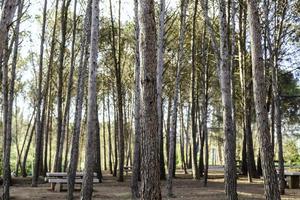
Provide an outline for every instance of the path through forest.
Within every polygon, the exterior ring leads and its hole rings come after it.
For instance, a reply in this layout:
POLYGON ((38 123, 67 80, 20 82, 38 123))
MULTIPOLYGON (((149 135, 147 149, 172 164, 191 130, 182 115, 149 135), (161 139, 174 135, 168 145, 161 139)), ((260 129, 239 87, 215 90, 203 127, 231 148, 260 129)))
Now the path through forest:
MULTIPOLYGON (((206 200, 220 200, 225 199, 223 177, 221 172, 214 171, 209 174, 209 178, 208 187, 203 187, 203 181, 196 181, 191 179, 191 175, 178 174, 176 179, 174 179, 174 193, 177 197, 173 199, 195 200, 201 198, 206 200)), ((14 180, 18 183, 11 187, 11 198, 17 200, 36 200, 45 199, 49 200, 56 199, 54 200, 66 199, 66 191, 59 193, 51 191, 48 183, 39 185, 41 187, 31 188, 31 179, 26 179, 26 182, 22 177, 14 180)), ((97 199, 106 200, 104 199, 116 200, 131 199, 130 182, 130 177, 125 176, 126 180, 125 182, 117 182, 114 177, 105 173, 103 183, 96 184, 94 188, 93 199, 97 199)), ((239 199, 248 200, 265 199, 262 180, 256 179, 255 178, 253 183, 248 183, 246 178, 238 178, 238 191, 239 199)), ((283 200, 300 200, 300 189, 286 189, 286 195, 281 196, 283 200)), ((162 181, 162 191, 163 199, 167 199, 166 182, 162 181)), ((78 189, 75 194, 76 199, 79 199, 80 192, 78 189)))

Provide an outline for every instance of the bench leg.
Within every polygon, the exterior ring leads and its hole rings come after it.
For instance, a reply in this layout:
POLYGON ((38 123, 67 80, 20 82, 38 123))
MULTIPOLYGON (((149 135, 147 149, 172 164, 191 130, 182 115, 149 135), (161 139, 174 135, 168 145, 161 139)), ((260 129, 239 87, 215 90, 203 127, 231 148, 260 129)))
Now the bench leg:
POLYGON ((288 184, 290 189, 294 189, 299 188, 299 184, 300 180, 299 181, 299 176, 290 176, 288 179, 288 184))
POLYGON ((54 191, 57 192, 61 192, 62 188, 62 184, 61 183, 57 183, 56 182, 54 191))

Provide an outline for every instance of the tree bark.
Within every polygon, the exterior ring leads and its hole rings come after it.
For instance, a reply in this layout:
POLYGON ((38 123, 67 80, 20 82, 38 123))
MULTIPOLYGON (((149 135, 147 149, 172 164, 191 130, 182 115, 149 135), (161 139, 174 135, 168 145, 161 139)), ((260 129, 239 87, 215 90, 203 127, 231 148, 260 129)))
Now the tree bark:
MULTIPOLYGON (((197 157, 197 149, 196 142, 197 128, 196 109, 196 86, 195 81, 196 83, 196 65, 195 61, 196 57, 196 24, 198 5, 198 0, 195 0, 195 3, 193 17, 192 39, 192 89, 192 104, 191 108, 192 128, 192 167, 193 179, 200 179, 200 174, 202 170, 198 170, 197 157)), ((200 166, 201 165, 203 163, 199 163, 200 166)), ((201 151, 200 154, 201 156, 201 151)))
MULTIPOLYGON (((2 66, 2 89, 3 101, 2 105, 3 119, 3 196, 2 196, 4 200, 8 200, 10 197, 9 191, 11 175, 10 172, 10 165, 11 143, 11 120, 12 110, 13 109, 9 109, 11 102, 9 102, 13 97, 9 97, 8 78, 8 67, 5 63, 2 66)), ((6 46, 8 39, 8 35, 9 29, 13 19, 17 6, 17 0, 5 0, 0 21, 0 58, 7 59, 9 58, 5 58, 6 46)), ((12 77, 12 83, 14 82, 14 78, 12 77)), ((14 72, 12 72, 12 75, 15 76, 14 72)))
POLYGON ((225 187, 226 198, 234 200, 238 199, 236 189, 237 183, 235 150, 236 150, 236 143, 235 145, 236 138, 235 133, 233 129, 232 106, 231 81, 232 78, 231 73, 229 59, 228 43, 227 42, 228 35, 228 31, 226 19, 226 8, 225 1, 221 0, 220 3, 219 21, 220 29, 220 83, 222 94, 223 118, 223 126, 225 137, 225 147, 224 145, 225 153, 225 167, 224 171, 225 187))
POLYGON ((38 183, 38 179, 40 172, 41 155, 42 153, 41 148, 42 150, 42 126, 41 117, 42 95, 42 90, 43 70, 43 62, 45 35, 46 24, 47 10, 47 0, 44 1, 43 18, 42 31, 40 47, 39 64, 39 68, 38 89, 37 106, 36 119, 36 123, 35 144, 36 142, 35 152, 34 167, 32 181, 32 187, 37 187, 38 183))
POLYGON ((73 200, 73 195, 75 183, 76 172, 78 163, 79 153, 79 144, 81 128, 82 113, 84 92, 85 86, 84 88, 86 77, 86 70, 85 65, 86 67, 88 63, 89 53, 89 48, 91 32, 90 26, 91 22, 90 23, 91 13, 91 8, 92 0, 89 0, 87 6, 86 11, 86 15, 84 21, 84 32, 81 37, 81 51, 80 56, 79 67, 78 72, 79 70, 77 85, 77 96, 76 101, 75 112, 73 132, 71 152, 70 159, 68 175, 68 200, 73 200))
POLYGON ((54 168, 56 172, 61 172, 62 170, 62 161, 63 149, 65 138, 65 125, 64 123, 66 120, 65 116, 63 112, 63 95, 64 79, 63 74, 64 76, 64 65, 65 59, 64 59, 66 43, 67 23, 68 9, 70 4, 70 0, 63 0, 62 2, 61 13, 61 37, 59 58, 58 75, 58 84, 57 89, 58 87, 57 96, 57 130, 56 153, 54 165, 54 168))
POLYGON ((106 132, 105 117, 105 95, 103 98, 103 104, 102 117, 103 117, 102 121, 103 135, 103 144, 104 150, 103 154, 104 156, 103 155, 104 159, 104 168, 105 172, 107 170, 107 166, 106 153, 107 152, 106 149, 106 132))
POLYGON ((163 108, 162 93, 163 79, 164 59, 164 45, 165 25, 165 0, 161 0, 160 3, 159 27, 158 50, 158 54, 157 52, 158 57, 157 74, 157 102, 158 122, 158 132, 160 136, 159 144, 160 154, 160 176, 161 180, 165 180, 166 178, 165 168, 163 142, 163 108))
POLYGON ((107 105, 108 121, 108 150, 109 156, 108 154, 109 158, 108 156, 109 168, 110 174, 113 174, 112 161, 112 137, 111 128, 110 109, 110 96, 108 92, 107 99, 107 105))
POLYGON ((161 199, 160 180, 159 151, 159 135, 157 131, 158 130, 157 99, 156 97, 157 93, 156 76, 157 64, 156 45, 157 45, 155 16, 154 1, 152 0, 139 0, 139 6, 140 10, 139 15, 140 30, 141 62, 141 67, 143 70, 142 82, 143 92, 143 129, 142 140, 143 142, 142 153, 141 178, 142 176, 141 191, 141 199, 161 199))
POLYGON ((175 157, 175 153, 176 144, 175 146, 176 135, 177 113, 177 109, 178 100, 180 85, 181 76, 180 73, 182 69, 184 52, 184 45, 186 26, 186 16, 188 4, 188 0, 183 0, 182 4, 181 17, 180 22, 181 20, 180 31, 179 40, 178 59, 176 77, 174 96, 173 102, 172 119, 171 127, 170 132, 170 143, 169 156, 168 177, 167 185, 168 191, 168 196, 171 197, 173 196, 172 187, 173 176, 173 172, 176 168, 175 157))
POLYGON ((140 43, 140 38, 139 37, 140 31, 138 15, 138 0, 134 1, 135 23, 135 76, 135 95, 134 114, 135 120, 134 124, 135 128, 135 132, 134 153, 134 157, 132 174, 131 185, 132 195, 132 199, 136 199, 140 198, 140 196, 138 184, 141 165, 141 125, 140 121, 141 103, 141 87, 140 60, 140 47, 139 49, 140 43))
POLYGON ((262 165, 264 180, 265 195, 266 199, 271 200, 277 200, 281 199, 280 196, 276 172, 273 160, 274 154, 272 150, 272 146, 270 138, 270 133, 268 123, 268 116, 267 111, 265 93, 266 95, 265 86, 264 66, 263 59, 263 53, 261 43, 261 33, 259 19, 259 15, 258 11, 257 2, 247 0, 248 6, 248 12, 250 28, 251 49, 252 59, 253 82, 254 98, 255 102, 256 118, 257 123, 259 140, 261 157, 262 159, 262 165))
POLYGON ((94 139, 96 134, 100 134, 97 131, 97 123, 98 119, 97 114, 97 110, 94 108, 97 108, 97 95, 96 76, 98 52, 99 32, 99 0, 92 0, 92 7, 91 30, 91 40, 89 68, 88 85, 88 100, 87 107, 88 105, 87 118, 87 137, 85 155, 86 153, 85 160, 85 165, 83 181, 82 190, 82 199, 88 200, 92 200, 93 186, 93 175, 95 159, 94 154, 94 148, 96 148, 94 144, 94 139))

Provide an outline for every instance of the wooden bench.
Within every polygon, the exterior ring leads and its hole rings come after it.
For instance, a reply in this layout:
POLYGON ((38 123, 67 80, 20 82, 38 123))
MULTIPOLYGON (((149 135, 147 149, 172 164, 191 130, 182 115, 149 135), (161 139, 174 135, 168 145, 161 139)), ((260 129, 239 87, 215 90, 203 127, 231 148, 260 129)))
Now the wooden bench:
POLYGON ((294 189, 299 188, 300 178, 300 172, 285 172, 284 175, 286 179, 288 186, 290 189, 294 189))
POLYGON ((124 166, 124 170, 126 173, 127 175, 129 171, 130 172, 131 172, 133 167, 131 166, 124 166))
MULTIPOLYGON (((50 173, 46 173, 45 181, 51 183, 51 189, 58 192, 61 192, 62 188, 63 190, 63 185, 68 183, 68 174, 65 172, 48 172, 50 173)), ((75 184, 78 184, 82 185, 83 181, 84 172, 77 172, 75 178, 75 184)), ((97 177, 97 173, 94 173, 93 182, 94 183, 99 183, 99 179, 97 177)))

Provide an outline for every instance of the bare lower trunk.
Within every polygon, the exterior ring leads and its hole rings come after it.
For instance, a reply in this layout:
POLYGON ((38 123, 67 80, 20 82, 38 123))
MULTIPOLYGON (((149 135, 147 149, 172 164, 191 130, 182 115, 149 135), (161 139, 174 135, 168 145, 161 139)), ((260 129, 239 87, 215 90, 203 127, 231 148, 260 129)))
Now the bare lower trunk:
POLYGON ((140 37, 142 57, 141 62, 141 67, 143 70, 142 82, 143 92, 143 129, 142 140, 143 142, 142 153, 141 178, 142 176, 141 191, 141 199, 161 199, 160 180, 159 151, 159 135, 157 131, 158 129, 157 101, 156 97, 157 93, 156 76, 157 63, 156 48, 157 43, 156 34, 155 12, 154 7, 154 0, 140 0, 139 3, 140 12, 139 18, 140 28, 140 37))
POLYGON ((158 122, 158 133, 160 136, 159 144, 160 154, 160 177, 162 181, 166 178, 165 169, 164 157, 163 146, 163 110, 162 93, 163 79, 164 59, 164 45, 165 25, 165 0, 161 0, 160 2, 160 6, 159 27, 159 32, 158 49, 157 56, 158 54, 157 77, 157 102, 158 122))
POLYGON ((182 66, 184 51, 184 45, 186 26, 186 17, 188 4, 188 0, 184 0, 182 5, 181 16, 181 22, 180 29, 179 42, 178 59, 176 75, 175 87, 173 103, 172 118, 170 133, 169 161, 168 172, 168 182, 167 180, 168 195, 169 197, 173 196, 172 186, 173 184, 173 174, 176 167, 175 158, 175 146, 176 135, 177 113, 177 108, 179 93, 181 76, 180 75, 181 69, 182 71, 182 66))
POLYGON ((140 89, 141 85, 140 74, 140 63, 139 44, 140 46, 139 37, 140 31, 139 27, 138 12, 138 0, 135 0, 134 3, 135 3, 134 7, 135 15, 135 41, 136 39, 135 48, 135 102, 134 106, 135 106, 134 110, 135 124, 135 133, 134 152, 134 156, 133 167, 131 183, 132 195, 132 199, 137 199, 140 197, 138 183, 139 176, 140 172, 141 156, 141 127, 140 120, 141 114, 140 116, 141 108, 140 102, 141 100, 140 89))
POLYGON ((110 174, 113 174, 112 163, 112 138, 111 127, 110 110, 110 103, 109 98, 110 100, 110 96, 108 93, 107 101, 107 105, 108 121, 108 151, 109 155, 108 156, 109 168, 110 174))
MULTIPOLYGON (((3 101, 2 105, 3 119, 3 196, 2 196, 4 200, 8 200, 10 198, 9 189, 11 176, 10 171, 10 165, 11 143, 11 124, 12 106, 9 105, 13 103, 8 101, 13 100, 13 93, 15 91, 10 91, 12 95, 10 98, 9 95, 8 64, 3 63, 2 68, 2 87, 3 101)), ((3 58, 3 60, 8 60, 7 50, 6 46, 8 39, 8 34, 9 28, 12 22, 17 6, 17 0, 8 0, 4 2, 4 6, 2 10, 2 13, 0 21, 0 58, 3 58)), ((15 69, 12 69, 11 78, 11 84, 12 84, 11 88, 14 88, 14 83, 15 69)))
POLYGON ((97 127, 98 120, 97 113, 97 97, 96 75, 97 65, 98 52, 99 32, 99 0, 92 0, 92 7, 91 30, 91 37, 90 58, 89 65, 88 88, 88 101, 87 106, 88 104, 87 119, 87 137, 85 155, 86 153, 85 160, 85 167, 83 180, 82 191, 82 199, 88 200, 92 200, 93 186, 93 176, 95 161, 94 148, 96 148, 94 141, 95 135, 99 133, 97 127))
POLYGON ((237 184, 236 177, 236 161, 235 154, 236 146, 235 141, 236 141, 233 123, 232 112, 232 105, 231 82, 231 73, 229 59, 227 37, 228 39, 228 33, 226 19, 226 11, 225 0, 220 0, 220 11, 219 15, 220 29, 220 75, 220 83, 222 94, 223 118, 223 126, 225 137, 225 144, 224 148, 225 154, 225 170, 224 174, 225 184, 225 190, 227 199, 235 200, 238 199, 237 194, 236 188, 237 184))
POLYGON ((248 6, 248 12, 250 28, 251 47, 253 76, 253 85, 256 115, 257 124, 259 140, 263 174, 264 178, 264 183, 265 195, 266 199, 271 200, 277 200, 281 199, 280 197, 278 184, 276 172, 273 160, 274 155, 273 154, 269 128, 268 123, 268 118, 266 102, 265 93, 266 95, 265 86, 264 66, 263 61, 263 53, 261 43, 261 34, 257 2, 253 1, 247 0, 248 6))
MULTIPOLYGON (((192 167, 193 177, 194 179, 198 179, 200 178, 200 174, 203 170, 202 169, 198 170, 197 157, 196 135, 197 131, 196 107, 196 84, 195 86, 196 78, 196 68, 195 64, 196 56, 196 20, 197 16, 198 0, 195 0, 194 12, 193 17, 193 27, 192 34, 193 32, 192 45, 192 105, 191 109, 192 129, 192 167)), ((202 156, 199 164, 202 168, 204 162, 201 163, 201 160, 202 159, 203 162, 203 158, 202 156)), ((204 154, 200 151, 200 156, 204 154)), ((203 147, 202 144, 201 147, 203 147)))
POLYGON ((84 21, 84 32, 81 37, 81 49, 79 67, 78 71, 79 71, 78 79, 77 84, 77 94, 75 112, 73 132, 71 151, 69 167, 68 176, 68 200, 73 200, 73 195, 75 183, 76 172, 78 163, 79 153, 79 144, 81 128, 82 110, 83 106, 84 88, 86 76, 86 70, 85 66, 87 66, 88 62, 89 52, 90 34, 90 28, 91 6, 92 0, 89 0, 86 10, 86 15, 84 21))

